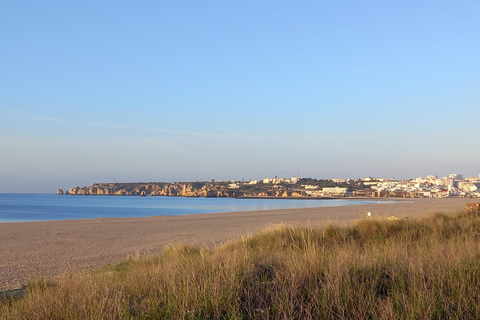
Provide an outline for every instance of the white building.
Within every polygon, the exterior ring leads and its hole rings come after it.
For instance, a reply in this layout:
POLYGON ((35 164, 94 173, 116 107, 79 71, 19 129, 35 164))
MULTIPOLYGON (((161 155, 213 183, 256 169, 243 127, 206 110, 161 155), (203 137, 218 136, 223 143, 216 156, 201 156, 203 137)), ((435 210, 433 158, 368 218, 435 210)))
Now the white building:
POLYGON ((465 184, 462 189, 463 191, 468 192, 476 192, 478 189, 478 187, 472 184, 465 184))
POLYGON ((442 178, 443 179, 437 179, 433 181, 434 185, 441 186, 446 186, 447 184, 447 180, 442 178))
POLYGON ((461 174, 456 173, 454 174, 450 174, 449 177, 451 179, 463 179, 463 175, 461 174))
POLYGON ((347 188, 337 187, 325 187, 321 190, 326 194, 341 194, 343 195, 347 193, 347 188))

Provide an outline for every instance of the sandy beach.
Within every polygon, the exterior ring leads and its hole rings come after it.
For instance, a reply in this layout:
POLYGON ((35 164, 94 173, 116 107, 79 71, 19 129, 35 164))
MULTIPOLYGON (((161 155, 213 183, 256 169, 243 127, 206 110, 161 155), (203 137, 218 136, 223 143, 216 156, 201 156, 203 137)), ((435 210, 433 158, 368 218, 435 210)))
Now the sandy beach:
POLYGON ((108 264, 125 260, 128 256, 159 253, 167 243, 195 243, 213 246, 226 240, 257 231, 270 225, 284 222, 317 225, 333 222, 347 222, 366 217, 366 213, 370 211, 375 216, 392 216, 414 218, 438 212, 450 213, 463 209, 466 203, 479 202, 475 199, 449 198, 447 199, 408 199, 395 204, 387 203, 341 207, 329 207, 204 214, 181 216, 160 216, 144 218, 117 218, 11 223, 0 223, 0 239, 1 243, 0 256, 0 291, 20 288, 30 278, 40 275, 52 276, 72 271, 104 266, 108 264))

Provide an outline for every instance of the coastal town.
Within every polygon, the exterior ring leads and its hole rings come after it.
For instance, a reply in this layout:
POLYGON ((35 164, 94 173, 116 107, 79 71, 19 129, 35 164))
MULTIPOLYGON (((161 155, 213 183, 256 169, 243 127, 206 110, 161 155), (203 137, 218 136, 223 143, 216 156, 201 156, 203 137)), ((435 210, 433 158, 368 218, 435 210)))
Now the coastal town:
POLYGON ((289 178, 281 178, 277 177, 258 180, 234 180, 183 182, 96 183, 88 187, 74 187, 65 192, 61 189, 57 189, 57 194, 84 195, 157 196, 206 197, 255 198, 328 198, 366 197, 377 198, 436 198, 459 197, 475 198, 480 197, 480 177, 465 177, 461 174, 451 174, 444 177, 433 175, 406 180, 398 180, 391 178, 375 178, 371 177, 355 179, 320 179, 293 177, 289 178))
MULTIPOLYGON (((249 185, 256 184, 273 185, 273 187, 300 192, 311 197, 387 197, 420 198, 472 197, 480 197, 480 175, 477 177, 465 177, 461 174, 451 174, 442 178, 432 174, 425 177, 419 177, 414 179, 402 180, 369 177, 357 179, 338 179, 322 180, 299 178, 292 178, 288 179, 276 177, 272 179, 268 178, 261 180, 253 180, 246 183, 249 185), (302 184, 302 182, 311 182, 308 184, 302 184)), ((234 182, 228 186, 231 188, 240 188, 246 182, 234 182)))

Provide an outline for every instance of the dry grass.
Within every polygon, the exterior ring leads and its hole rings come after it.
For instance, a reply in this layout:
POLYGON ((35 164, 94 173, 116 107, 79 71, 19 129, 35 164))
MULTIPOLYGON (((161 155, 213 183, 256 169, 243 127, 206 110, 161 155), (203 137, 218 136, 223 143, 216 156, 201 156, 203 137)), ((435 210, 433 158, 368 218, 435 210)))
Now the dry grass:
POLYGON ((360 220, 353 226, 308 227, 280 225, 266 229, 259 233, 228 242, 214 249, 186 245, 167 247, 162 254, 144 259, 136 258, 99 270, 63 276, 51 283, 42 278, 28 284, 28 295, 24 298, 0 302, 0 319, 476 319, 480 318, 480 219, 477 213, 452 215, 438 214, 425 219, 392 221, 379 219, 360 220))

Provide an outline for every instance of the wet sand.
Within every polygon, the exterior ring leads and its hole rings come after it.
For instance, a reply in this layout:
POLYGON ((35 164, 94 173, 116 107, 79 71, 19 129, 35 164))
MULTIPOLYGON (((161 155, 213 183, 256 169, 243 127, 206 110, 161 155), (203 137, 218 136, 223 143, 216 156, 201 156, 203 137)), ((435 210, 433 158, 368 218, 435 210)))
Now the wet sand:
POLYGON ((411 199, 392 204, 388 203, 339 207, 308 208, 188 215, 184 216, 160 216, 144 218, 117 218, 11 223, 0 223, 0 291, 20 288, 28 279, 40 275, 52 276, 72 271, 104 266, 111 263, 123 261, 129 256, 159 253, 165 245, 171 243, 195 243, 213 246, 226 240, 257 231, 270 225, 284 222, 316 225, 331 222, 349 222, 366 217, 368 210, 375 216, 419 217, 437 212, 451 213, 464 209, 465 203, 478 202, 478 199, 449 198, 447 199, 411 199))

